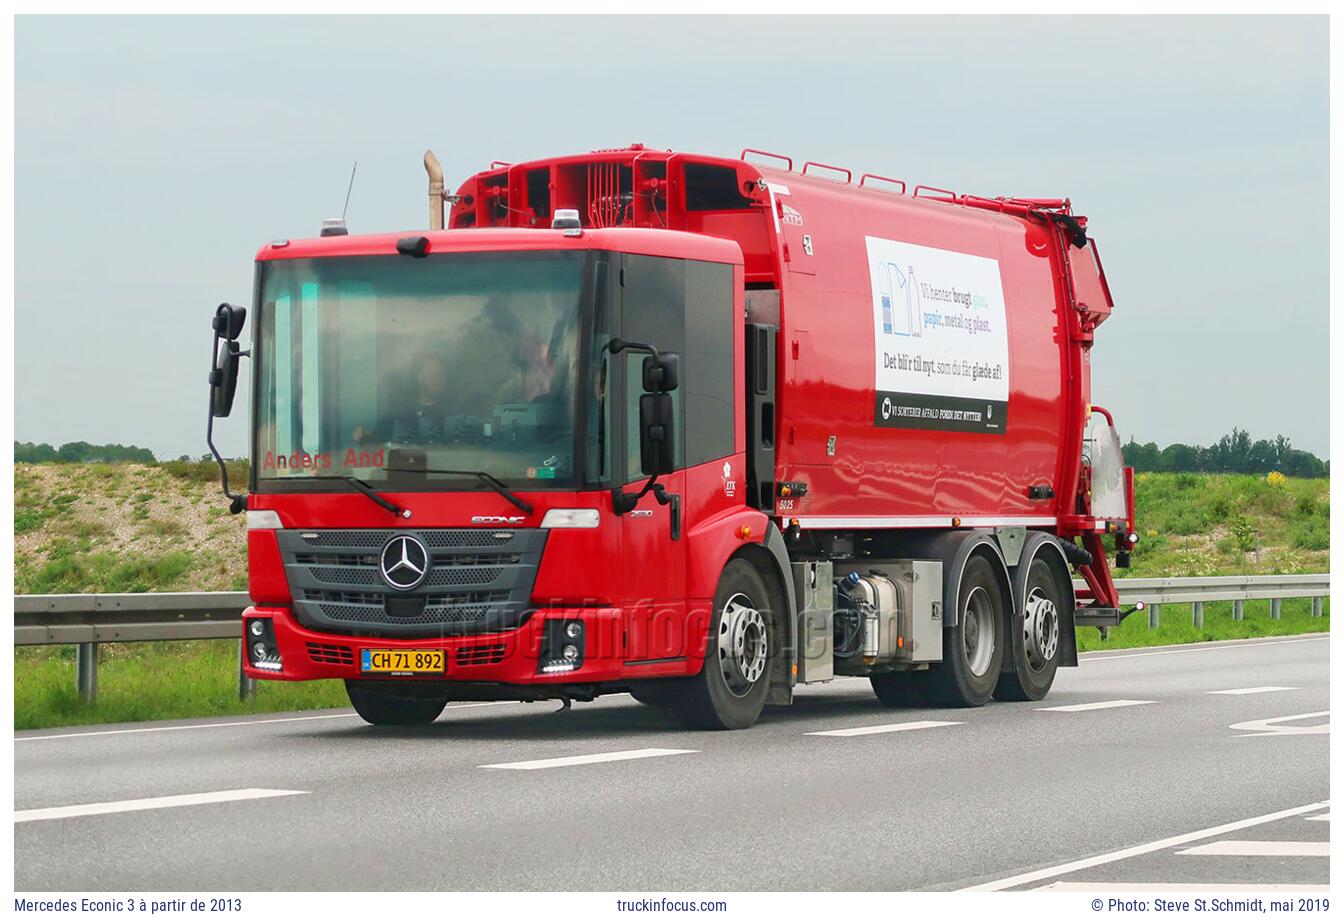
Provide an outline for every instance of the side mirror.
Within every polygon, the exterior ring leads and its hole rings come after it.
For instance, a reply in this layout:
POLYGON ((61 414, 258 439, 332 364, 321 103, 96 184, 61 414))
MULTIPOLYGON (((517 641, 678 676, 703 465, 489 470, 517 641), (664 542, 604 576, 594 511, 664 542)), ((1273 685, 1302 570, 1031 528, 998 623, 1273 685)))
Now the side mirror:
POLYGON ((673 398, 667 392, 645 393, 640 396, 640 447, 641 465, 643 473, 650 476, 656 476, 673 472, 675 468, 675 431, 673 398))
POLYGON ((667 393, 675 390, 679 383, 679 357, 675 354, 661 353, 645 356, 643 363, 643 389, 649 393, 667 393))
POLYGON ((225 417, 230 414, 236 390, 241 352, 239 344, 234 340, 217 341, 214 366, 208 377, 212 392, 211 409, 213 417, 225 417))
POLYGON ((246 319, 247 310, 245 307, 223 303, 220 304, 212 321, 212 327, 216 335, 229 341, 235 341, 241 333, 246 319))

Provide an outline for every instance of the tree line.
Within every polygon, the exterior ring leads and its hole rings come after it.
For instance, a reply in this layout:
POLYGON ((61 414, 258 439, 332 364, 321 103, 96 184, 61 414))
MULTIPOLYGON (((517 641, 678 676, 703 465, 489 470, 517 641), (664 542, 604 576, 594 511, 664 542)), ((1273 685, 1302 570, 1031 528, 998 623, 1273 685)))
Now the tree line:
POLYGON ((1276 471, 1288 476, 1304 478, 1317 478, 1329 475, 1329 461, 1323 461, 1309 452, 1293 448, 1289 439, 1281 435, 1271 439, 1252 440, 1246 431, 1235 428, 1212 445, 1205 447, 1174 443, 1160 449, 1153 441, 1141 445, 1132 438, 1123 447, 1124 462, 1139 471, 1267 474, 1276 471))
POLYGON ((58 448, 46 443, 16 442, 14 446, 14 462, 19 463, 43 463, 124 462, 153 464, 158 461, 149 449, 132 445, 110 444, 97 445, 82 441, 64 443, 58 448))

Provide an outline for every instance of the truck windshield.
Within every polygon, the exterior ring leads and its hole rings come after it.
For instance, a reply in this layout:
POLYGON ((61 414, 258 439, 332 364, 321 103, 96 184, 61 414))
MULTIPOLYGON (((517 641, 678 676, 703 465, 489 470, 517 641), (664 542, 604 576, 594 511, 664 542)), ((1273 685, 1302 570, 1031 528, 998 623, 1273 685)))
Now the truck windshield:
POLYGON ((431 472, 435 470, 482 471, 527 490, 572 484, 575 478, 575 408, 584 254, 577 252, 448 253, 417 259, 400 256, 268 261, 260 265, 254 472, 261 487, 323 476, 353 476, 381 488, 476 488, 475 477, 431 472))

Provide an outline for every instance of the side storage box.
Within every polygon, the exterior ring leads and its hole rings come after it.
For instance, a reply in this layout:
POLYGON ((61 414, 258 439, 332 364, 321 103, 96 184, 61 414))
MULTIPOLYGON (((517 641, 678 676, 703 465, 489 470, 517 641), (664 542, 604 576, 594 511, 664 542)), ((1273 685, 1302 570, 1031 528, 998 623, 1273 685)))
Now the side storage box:
POLYGON ((801 562, 792 564, 798 610, 797 639, 797 683, 802 684, 833 680, 834 674, 833 649, 833 567, 831 562, 801 562))

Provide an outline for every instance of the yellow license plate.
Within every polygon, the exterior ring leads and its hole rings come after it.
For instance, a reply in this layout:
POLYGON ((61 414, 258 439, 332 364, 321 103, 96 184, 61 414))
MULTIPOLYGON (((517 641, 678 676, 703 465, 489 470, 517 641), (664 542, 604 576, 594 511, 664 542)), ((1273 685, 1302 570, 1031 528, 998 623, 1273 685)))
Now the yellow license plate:
POLYGON ((446 669, 446 655, 443 649, 363 649, 361 655, 361 671, 365 673, 411 674, 422 673, 444 673, 446 669))

